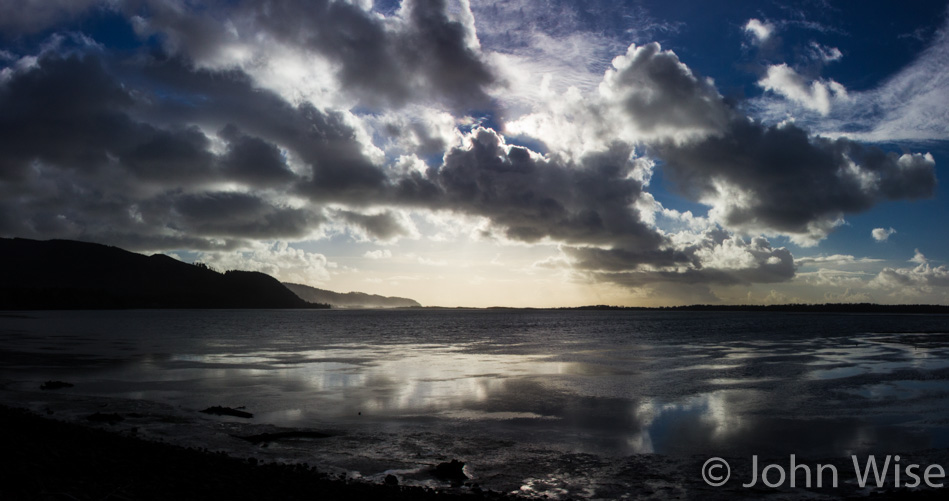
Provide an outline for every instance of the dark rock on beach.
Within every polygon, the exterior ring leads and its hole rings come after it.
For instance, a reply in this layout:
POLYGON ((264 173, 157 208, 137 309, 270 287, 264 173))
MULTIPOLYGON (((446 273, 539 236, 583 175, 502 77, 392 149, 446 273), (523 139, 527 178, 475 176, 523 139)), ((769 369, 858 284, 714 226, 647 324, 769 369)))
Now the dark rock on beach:
POLYGON ((228 407, 217 406, 213 406, 200 411, 198 411, 206 414, 219 415, 224 415, 243 418, 252 418, 254 414, 244 411, 228 407))
POLYGON ((439 463, 432 472, 434 476, 440 479, 455 482, 463 482, 469 478, 464 472, 465 463, 454 459, 448 462, 439 463))
POLYGON ((40 387, 41 390, 55 390, 65 388, 70 388, 75 386, 70 383, 61 381, 51 380, 43 383, 40 387))

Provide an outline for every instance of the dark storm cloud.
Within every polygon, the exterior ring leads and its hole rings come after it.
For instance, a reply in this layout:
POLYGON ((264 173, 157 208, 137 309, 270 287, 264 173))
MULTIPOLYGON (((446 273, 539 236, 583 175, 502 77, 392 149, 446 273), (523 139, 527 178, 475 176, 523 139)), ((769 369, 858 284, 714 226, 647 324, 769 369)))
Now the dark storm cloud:
POLYGON ((774 248, 766 239, 759 237, 746 241, 717 228, 704 233, 701 238, 690 244, 651 250, 614 248, 606 249, 591 247, 563 247, 564 252, 572 258, 576 269, 589 271, 599 278, 627 286, 641 286, 651 282, 721 284, 725 285, 789 281, 794 276, 796 269, 792 255, 786 248, 774 248))
POLYGON ((364 231, 370 237, 381 240, 390 240, 397 237, 409 235, 410 232, 402 224, 397 216, 390 211, 386 211, 379 214, 362 214, 349 211, 339 211, 339 216, 345 221, 364 231))
POLYGON ((936 184, 933 159, 930 155, 886 153, 877 148, 864 146, 844 138, 834 140, 809 136, 807 132, 792 124, 766 126, 744 119, 734 120, 726 134, 690 144, 657 148, 657 152, 665 162, 663 168, 682 193, 692 199, 709 203, 722 211, 723 223, 730 228, 744 228, 793 234, 824 236, 814 227, 834 221, 844 214, 864 211, 885 200, 914 199, 931 197, 936 184))
POLYGON ((184 8, 179 3, 160 0, 129 0, 121 3, 123 9, 136 33, 143 38, 158 37, 167 51, 173 54, 183 52, 193 59, 204 60, 215 57, 222 48, 235 39, 233 32, 229 32, 225 23, 228 19, 217 9, 224 4, 213 0, 203 4, 197 3, 191 8, 184 8))
MULTIPOLYGON (((321 111, 308 102, 292 105, 274 93, 255 87, 248 76, 240 70, 225 70, 219 71, 193 68, 179 58, 165 60, 151 60, 140 70, 153 86, 174 88, 174 95, 152 92, 136 111, 155 121, 173 123, 197 123, 218 131, 232 124, 246 133, 283 147, 310 169, 297 183, 296 192, 319 203, 340 202, 360 205, 379 194, 388 179, 383 170, 367 158, 352 126, 347 123, 344 113, 332 110, 321 111)), ((260 173, 264 166, 253 167, 260 173)), ((261 176, 244 176, 249 179, 261 176)))
POLYGON ((710 206, 712 219, 732 230, 789 235, 801 244, 813 244, 825 237, 848 214, 863 212, 884 201, 931 197, 935 188, 934 163, 930 155, 888 153, 844 138, 834 140, 813 136, 792 123, 769 127, 744 116, 721 97, 710 80, 697 76, 671 52, 653 43, 640 46, 631 45, 625 54, 615 58, 598 89, 582 103, 553 110, 549 116, 539 113, 514 124, 515 130, 538 131, 565 143, 546 145, 554 151, 588 149, 589 136, 601 143, 619 141, 636 145, 659 160, 661 170, 687 198, 710 206), (572 135, 569 127, 583 132, 572 135))
POLYGON ((308 210, 275 205, 248 193, 222 192, 212 192, 182 196, 174 198, 168 202, 172 212, 180 216, 174 219, 174 224, 182 226, 180 230, 186 233, 213 236, 226 236, 238 235, 243 238, 258 239, 301 238, 324 221, 323 217, 308 210))
POLYGON ((39 32, 58 24, 75 18, 94 6, 103 4, 103 0, 41 0, 37 1, 9 0, 2 0, 0 4, 0 36, 39 32))
POLYGON ((496 84, 498 80, 472 41, 474 27, 449 17, 447 2, 443 0, 404 1, 401 11, 404 17, 392 16, 385 18, 347 2, 330 0, 277 0, 264 3, 215 4, 205 9, 186 10, 169 6, 162 2, 148 2, 146 7, 128 7, 127 12, 136 15, 136 27, 141 36, 160 35, 169 51, 182 54, 199 62, 213 63, 226 45, 243 42, 255 44, 275 40, 292 50, 306 50, 324 57, 336 66, 335 70, 343 91, 356 96, 365 107, 401 106, 413 100, 438 101, 460 111, 475 108, 483 109, 492 103, 486 89, 496 84))
POLYGON ((618 106, 635 125, 637 132, 649 136, 654 134, 677 136, 715 134, 725 127, 732 112, 725 104, 712 83, 698 77, 669 50, 663 51, 657 42, 642 46, 631 45, 626 54, 613 59, 613 69, 606 73, 600 92, 606 92, 610 100, 618 106))
POLYGON ((253 186, 269 187, 282 185, 294 179, 295 175, 290 169, 283 154, 277 146, 260 138, 244 135, 235 125, 228 125, 218 134, 228 141, 228 150, 220 159, 220 167, 225 178, 241 181, 253 186))
MULTIPOLYGON (((634 166, 629 160, 631 149, 620 144, 608 151, 586 156, 576 165, 533 156, 527 149, 517 146, 507 147, 497 133, 489 129, 479 129, 472 133, 468 147, 453 149, 447 153, 441 167, 430 170, 428 176, 441 192, 441 204, 450 209, 488 217, 511 239, 533 242, 546 238, 568 242, 599 244, 620 244, 653 248, 662 243, 662 238, 641 220, 630 206, 642 193, 642 184, 628 176, 634 166)), ((412 184, 416 194, 424 192, 424 184, 412 184)))
POLYGON ((636 204, 644 195, 642 184, 633 173, 638 166, 629 146, 616 145, 608 151, 587 155, 574 162, 539 156, 522 147, 506 145, 498 133, 481 127, 471 133, 466 144, 448 151, 440 168, 431 168, 426 176, 416 174, 402 179, 396 188, 401 202, 486 217, 497 231, 512 240, 534 242, 545 239, 569 244, 561 247, 572 267, 597 281, 613 282, 628 287, 638 287, 648 283, 679 283, 730 284, 786 281, 796 273, 793 258, 786 248, 773 248, 767 240, 760 237, 745 241, 718 228, 696 236, 691 243, 678 243, 642 220, 636 204))
POLYGON ((362 154, 362 147, 340 113, 319 111, 309 104, 293 106, 271 93, 254 88, 241 72, 191 71, 178 60, 118 62, 88 55, 61 57, 47 53, 32 66, 14 71, 0 87, 0 148, 4 153, 0 168, 0 193, 5 211, 0 226, 2 234, 29 237, 82 238, 126 244, 133 249, 152 244, 182 245, 197 249, 233 247, 248 239, 301 238, 325 221, 317 209, 295 209, 270 201, 282 193, 266 194, 268 189, 283 188, 320 201, 365 201, 368 193, 378 195, 385 185, 385 174, 362 154), (265 191, 258 194, 217 192, 215 186, 236 183, 248 189, 265 191), (218 130, 225 151, 217 155, 205 130, 218 130), (282 147, 301 164, 304 174, 299 177, 290 169, 282 147))
MULTIPOLYGON (((411 235, 414 230, 399 209, 446 211, 489 219, 492 233, 519 242, 557 241, 575 269, 596 279, 638 288, 644 284, 740 284, 789 280, 796 273, 790 253, 762 238, 740 239, 718 229, 688 239, 662 232, 641 213, 654 205, 644 190, 646 159, 633 157, 634 144, 660 157, 662 171, 690 198, 710 205, 726 227, 822 238, 840 215, 865 210, 882 201, 931 196, 935 181, 931 156, 890 154, 843 139, 814 138, 795 126, 767 127, 736 116, 709 81, 696 76, 673 53, 653 44, 632 47, 615 61, 586 116, 606 146, 576 155, 539 155, 523 147, 508 145, 499 133, 480 126, 465 136, 463 145, 448 149, 441 164, 424 172, 389 169, 371 159, 352 114, 286 98, 263 88, 237 65, 219 69, 200 60, 217 58, 228 46, 255 38, 324 56, 336 64, 336 78, 365 104, 396 107, 423 100, 461 110, 490 102, 486 90, 497 82, 475 45, 467 21, 452 18, 444 1, 406 2, 398 16, 381 17, 344 2, 283 0, 260 4, 214 4, 202 9, 174 8, 165 3, 125 5, 141 35, 157 34, 167 49, 121 56, 104 49, 97 55, 41 56, 34 66, 11 69, 0 83, 0 233, 16 236, 86 238, 137 248, 236 248, 256 239, 303 239, 332 218, 373 239, 388 240, 411 235)), ((406 154, 440 152, 447 146, 443 138, 408 120, 393 122, 389 135, 421 146, 406 154)))
POLYGON ((484 89, 496 83, 494 75, 482 58, 467 42, 468 30, 473 29, 449 18, 445 0, 406 1, 403 5, 405 19, 401 22, 387 22, 347 2, 283 0, 258 6, 254 12, 255 20, 277 38, 301 46, 311 48, 339 65, 339 76, 345 88, 358 90, 360 99, 371 105, 401 105, 412 99, 438 99, 458 109, 487 106, 491 101, 484 89))
POLYGON ((39 60, 37 67, 21 72, 0 87, 0 142, 3 152, 4 174, 19 174, 35 159, 76 169, 92 169, 108 160, 106 152, 132 142, 130 138, 142 134, 139 125, 133 122, 121 111, 133 102, 129 95, 109 77, 94 56, 84 59, 73 57, 66 59, 51 57, 39 60))
POLYGON ((132 171, 141 178, 174 185, 187 184, 209 180, 215 156, 208 151, 210 140, 196 127, 189 127, 178 130, 156 130, 146 139, 121 153, 121 161, 132 171))
POLYGON ((403 54, 404 65, 411 71, 415 69, 424 76, 433 90, 450 98, 455 105, 484 106, 491 102, 483 89, 495 83, 495 77, 480 55, 470 48, 466 40, 468 30, 475 29, 448 18, 446 0, 407 0, 404 6, 408 11, 409 24, 397 41, 412 49, 403 54))

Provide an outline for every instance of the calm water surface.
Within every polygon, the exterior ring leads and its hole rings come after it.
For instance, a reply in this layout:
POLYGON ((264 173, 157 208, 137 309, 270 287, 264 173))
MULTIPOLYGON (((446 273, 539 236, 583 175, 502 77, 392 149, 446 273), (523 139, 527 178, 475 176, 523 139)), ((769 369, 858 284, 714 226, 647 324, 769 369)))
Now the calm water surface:
MULTIPOLYGON (((312 311, 206 311, 31 312, 0 316, 0 378, 5 384, 4 398, 37 408, 66 407, 82 399, 119 408, 121 402, 156 402, 189 419, 228 431, 265 426, 334 430, 335 440, 274 444, 268 453, 282 458, 335 466, 369 478, 393 471, 409 478, 423 466, 454 457, 469 461, 469 473, 486 486, 554 496, 611 496, 632 484, 619 481, 637 458, 798 454, 813 457, 833 457, 872 451, 905 453, 949 446, 949 316, 662 312, 487 310, 312 311), (242 406, 255 415, 252 421, 196 415, 194 411, 213 405, 242 406), (37 391, 40 382, 51 379, 71 381, 76 387, 55 393, 37 391)), ((197 433, 155 427, 155 434, 197 433)))

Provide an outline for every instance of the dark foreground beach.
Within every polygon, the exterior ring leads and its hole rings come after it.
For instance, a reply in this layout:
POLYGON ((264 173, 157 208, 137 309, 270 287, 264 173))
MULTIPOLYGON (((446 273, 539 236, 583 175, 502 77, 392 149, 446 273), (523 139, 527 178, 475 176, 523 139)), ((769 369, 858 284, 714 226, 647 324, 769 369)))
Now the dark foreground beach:
POLYGON ((512 496, 489 492, 450 492, 415 486, 381 485, 332 477, 306 465, 262 464, 225 455, 143 440, 122 434, 47 418, 25 410, 0 406, 0 441, 3 445, 0 466, 0 499, 111 500, 134 499, 245 499, 316 500, 371 499, 394 500, 425 499, 449 500, 460 499, 516 499, 512 496))
MULTIPOLYGON (((163 500, 167 499, 288 500, 302 499, 313 500, 506 500, 527 499, 520 496, 482 490, 476 487, 433 489, 428 487, 376 484, 321 472, 305 464, 258 463, 255 459, 241 459, 224 454, 141 439, 129 434, 77 423, 59 421, 22 409, 0 406, 0 443, 4 444, 0 468, 0 500, 163 500)), ((818 499, 910 499, 925 500, 945 499, 942 489, 912 490, 903 488, 863 492, 851 490, 837 495, 817 495, 818 499)), ((683 498, 702 498, 709 494, 711 499, 755 499, 766 492, 760 489, 740 490, 729 489, 725 492, 695 491, 683 498)), ((654 492, 643 492, 632 496, 654 499, 667 497, 654 492)), ((681 493, 667 499, 682 499, 681 493)))

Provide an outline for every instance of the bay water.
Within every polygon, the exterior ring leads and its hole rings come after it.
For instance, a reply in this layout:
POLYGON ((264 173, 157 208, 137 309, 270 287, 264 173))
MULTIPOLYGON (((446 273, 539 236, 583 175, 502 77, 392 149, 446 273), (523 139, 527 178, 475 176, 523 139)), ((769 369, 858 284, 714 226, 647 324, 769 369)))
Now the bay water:
POLYGON ((949 317, 937 315, 828 314, 743 312, 410 309, 402 310, 168 310, 5 312, 0 315, 1 401, 77 421, 92 412, 115 412, 126 419, 109 426, 151 438, 270 460, 302 462, 373 482, 394 473, 404 482, 443 486, 427 473, 434 464, 452 459, 463 460, 473 485, 527 495, 594 498, 699 496, 722 493, 702 484, 698 468, 706 457, 742 458, 761 457, 835 458, 874 453, 937 458, 949 445, 949 317), (277 430, 317 430, 328 436, 251 444, 234 437, 277 430), (198 413, 216 404, 253 413, 250 419, 198 413), (45 380, 64 380, 75 386, 55 391, 38 390, 45 380))

